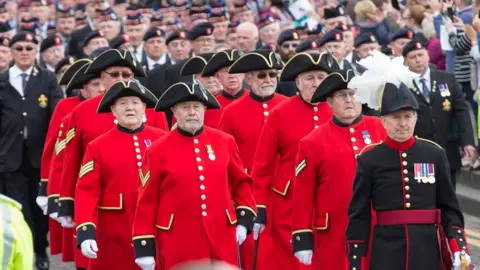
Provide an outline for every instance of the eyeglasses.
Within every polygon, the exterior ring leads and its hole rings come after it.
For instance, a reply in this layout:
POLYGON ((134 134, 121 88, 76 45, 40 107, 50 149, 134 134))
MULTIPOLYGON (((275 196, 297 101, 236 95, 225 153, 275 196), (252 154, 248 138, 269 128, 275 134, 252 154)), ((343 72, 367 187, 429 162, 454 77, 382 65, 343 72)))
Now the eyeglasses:
POLYGON ((17 46, 13 48, 15 49, 13 50, 15 50, 20 52, 25 50, 26 51, 31 51, 35 49, 31 46, 27 46, 25 47, 21 46, 17 46))
POLYGON ((355 96, 356 92, 343 92, 336 94, 333 96, 339 99, 344 101, 348 99, 346 98, 349 97, 353 100, 355 100, 355 96))
POLYGON ((264 79, 268 76, 273 79, 278 77, 278 73, 276 72, 260 72, 257 74, 257 78, 260 79, 264 79))
POLYGON ((115 71, 111 72, 109 72, 103 71, 107 74, 112 78, 115 79, 121 77, 124 79, 127 79, 132 78, 133 74, 134 73, 124 71, 124 72, 115 71))
POLYGON ((295 49, 296 48, 298 44, 297 43, 293 43, 289 44, 285 43, 280 46, 284 49, 294 48, 292 49, 295 49))

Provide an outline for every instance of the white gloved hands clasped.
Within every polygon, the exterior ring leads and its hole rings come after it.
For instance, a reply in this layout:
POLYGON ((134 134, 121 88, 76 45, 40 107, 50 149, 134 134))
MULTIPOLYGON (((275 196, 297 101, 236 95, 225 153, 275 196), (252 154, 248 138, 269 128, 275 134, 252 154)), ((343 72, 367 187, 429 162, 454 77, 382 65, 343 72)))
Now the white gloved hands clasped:
POLYGON ((98 248, 97 246, 97 242, 94 240, 89 239, 82 242, 80 246, 81 247, 81 251, 84 256, 90 259, 96 259, 97 257, 98 248))
POLYGON ((50 218, 55 220, 56 221, 61 224, 61 221, 59 217, 58 216, 58 212, 53 212, 55 213, 50 213, 49 216, 50 218))
MULTIPOLYGON (((461 253, 462 252, 458 251, 454 253, 453 260, 453 266, 454 270, 461 270, 461 259, 460 255, 461 253)), ((471 261, 471 257, 466 253, 465 252, 465 257, 467 262, 467 266, 470 265, 471 261)))
POLYGON ((155 268, 155 260, 153 256, 147 256, 145 257, 140 257, 135 260, 135 263, 143 270, 154 270, 155 268))
POLYGON ((74 227, 74 223, 73 222, 72 217, 68 216, 60 216, 62 217, 58 217, 59 222, 61 223, 62 227, 67 228, 72 228, 74 227))
POLYGON ((37 205, 41 208, 44 215, 47 215, 48 207, 48 197, 46 196, 38 196, 36 199, 36 201, 37 205))
POLYGON ((254 240, 258 240, 258 238, 260 234, 261 233, 262 233, 265 228, 265 225, 260 223, 254 223, 253 230, 253 238, 254 240))
POLYGON ((295 256, 300 262, 301 263, 305 265, 311 265, 312 258, 313 254, 313 251, 311 250, 302 250, 294 253, 295 256))
POLYGON ((238 245, 241 245, 245 240, 247 236, 247 228, 242 225, 237 225, 236 230, 236 238, 238 245))

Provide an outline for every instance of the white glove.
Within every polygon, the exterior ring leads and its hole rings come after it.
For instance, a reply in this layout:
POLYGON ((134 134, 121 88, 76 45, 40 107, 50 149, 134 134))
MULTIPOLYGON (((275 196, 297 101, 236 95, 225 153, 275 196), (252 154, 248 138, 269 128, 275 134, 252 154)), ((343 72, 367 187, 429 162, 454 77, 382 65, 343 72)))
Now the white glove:
POLYGON ((254 240, 258 240, 259 234, 265 229, 265 225, 263 224, 258 223, 254 223, 253 230, 253 238, 254 240))
POLYGON ((39 196, 36 198, 36 202, 38 206, 42 209, 44 215, 47 215, 48 205, 48 197, 44 196, 39 196))
POLYGON ((97 243, 95 240, 86 240, 82 242, 80 246, 81 248, 82 254, 86 257, 90 259, 96 259, 98 250, 97 243))
POLYGON ((247 229, 242 225, 237 225, 236 230, 236 239, 238 244, 240 245, 245 241, 247 234, 247 229))
POLYGON ((143 270, 154 270, 155 268, 155 261, 154 257, 150 256, 146 256, 144 257, 140 257, 135 260, 135 263, 143 270))
MULTIPOLYGON (((461 260, 460 256, 461 252, 459 251, 458 251, 454 253, 453 262, 453 266, 454 270, 461 270, 461 260)), ((466 253, 465 252, 465 257, 467 262, 467 266, 469 266, 471 262, 471 257, 466 253)))
POLYGON ((311 263, 313 252, 312 250, 302 250, 294 253, 295 256, 302 264, 307 265, 311 265, 311 263))
POLYGON ((60 223, 61 225, 61 221, 59 217, 58 216, 58 212, 53 212, 55 213, 50 213, 49 216, 50 218, 60 223))
POLYGON ((58 217, 60 224, 61 222, 62 227, 69 228, 73 228, 74 226, 74 224, 72 220, 72 217, 68 216, 61 216, 63 217, 58 217))

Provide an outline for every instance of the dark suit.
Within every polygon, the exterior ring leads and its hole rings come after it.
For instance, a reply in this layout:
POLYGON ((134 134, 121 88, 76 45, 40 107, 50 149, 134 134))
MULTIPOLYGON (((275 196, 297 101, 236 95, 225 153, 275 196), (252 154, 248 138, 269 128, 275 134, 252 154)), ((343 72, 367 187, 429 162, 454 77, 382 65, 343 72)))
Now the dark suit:
POLYGON ((415 134, 422 138, 431 140, 437 143, 446 150, 448 159, 452 173, 452 181, 454 187, 456 182, 453 173, 461 167, 461 159, 458 146, 475 145, 475 140, 468 107, 460 85, 456 81, 454 74, 430 69, 430 92, 429 101, 428 103, 421 91, 423 86, 414 84, 412 91, 415 93, 420 107, 417 123, 415 129, 415 134), (441 96, 440 84, 447 84, 450 94, 449 96, 441 96), (453 125, 454 119, 458 123, 459 137, 453 135, 453 125))
POLYGON ((85 27, 75 31, 72 33, 71 38, 68 44, 68 51, 70 55, 75 57, 78 59, 86 57, 83 51, 83 43, 82 43, 84 39, 88 34, 89 32, 93 31, 88 23, 85 27))
POLYGON ((43 215, 40 209, 35 203, 35 199, 38 193, 38 187, 40 179, 40 164, 49 123, 57 102, 61 99, 62 93, 54 73, 35 67, 29 77, 23 96, 9 83, 9 71, 0 73, 0 98, 3 102, 0 115, 1 119, 0 134, 0 172, 2 193, 20 202, 23 206, 22 211, 34 235, 35 252, 44 252, 48 244, 46 237, 48 230, 47 217, 43 215), (24 127, 27 127, 27 139, 24 138, 24 127))

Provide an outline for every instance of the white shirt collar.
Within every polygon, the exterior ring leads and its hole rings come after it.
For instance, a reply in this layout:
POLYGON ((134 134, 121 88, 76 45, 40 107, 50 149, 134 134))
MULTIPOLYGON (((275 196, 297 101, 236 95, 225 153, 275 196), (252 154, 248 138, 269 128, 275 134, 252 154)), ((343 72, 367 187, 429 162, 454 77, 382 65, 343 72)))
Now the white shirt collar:
POLYGON ((28 69, 26 71, 22 71, 17 65, 15 65, 10 68, 9 74, 11 77, 12 78, 17 77, 24 73, 28 74, 30 77, 30 75, 32 72, 33 66, 32 66, 28 69))

